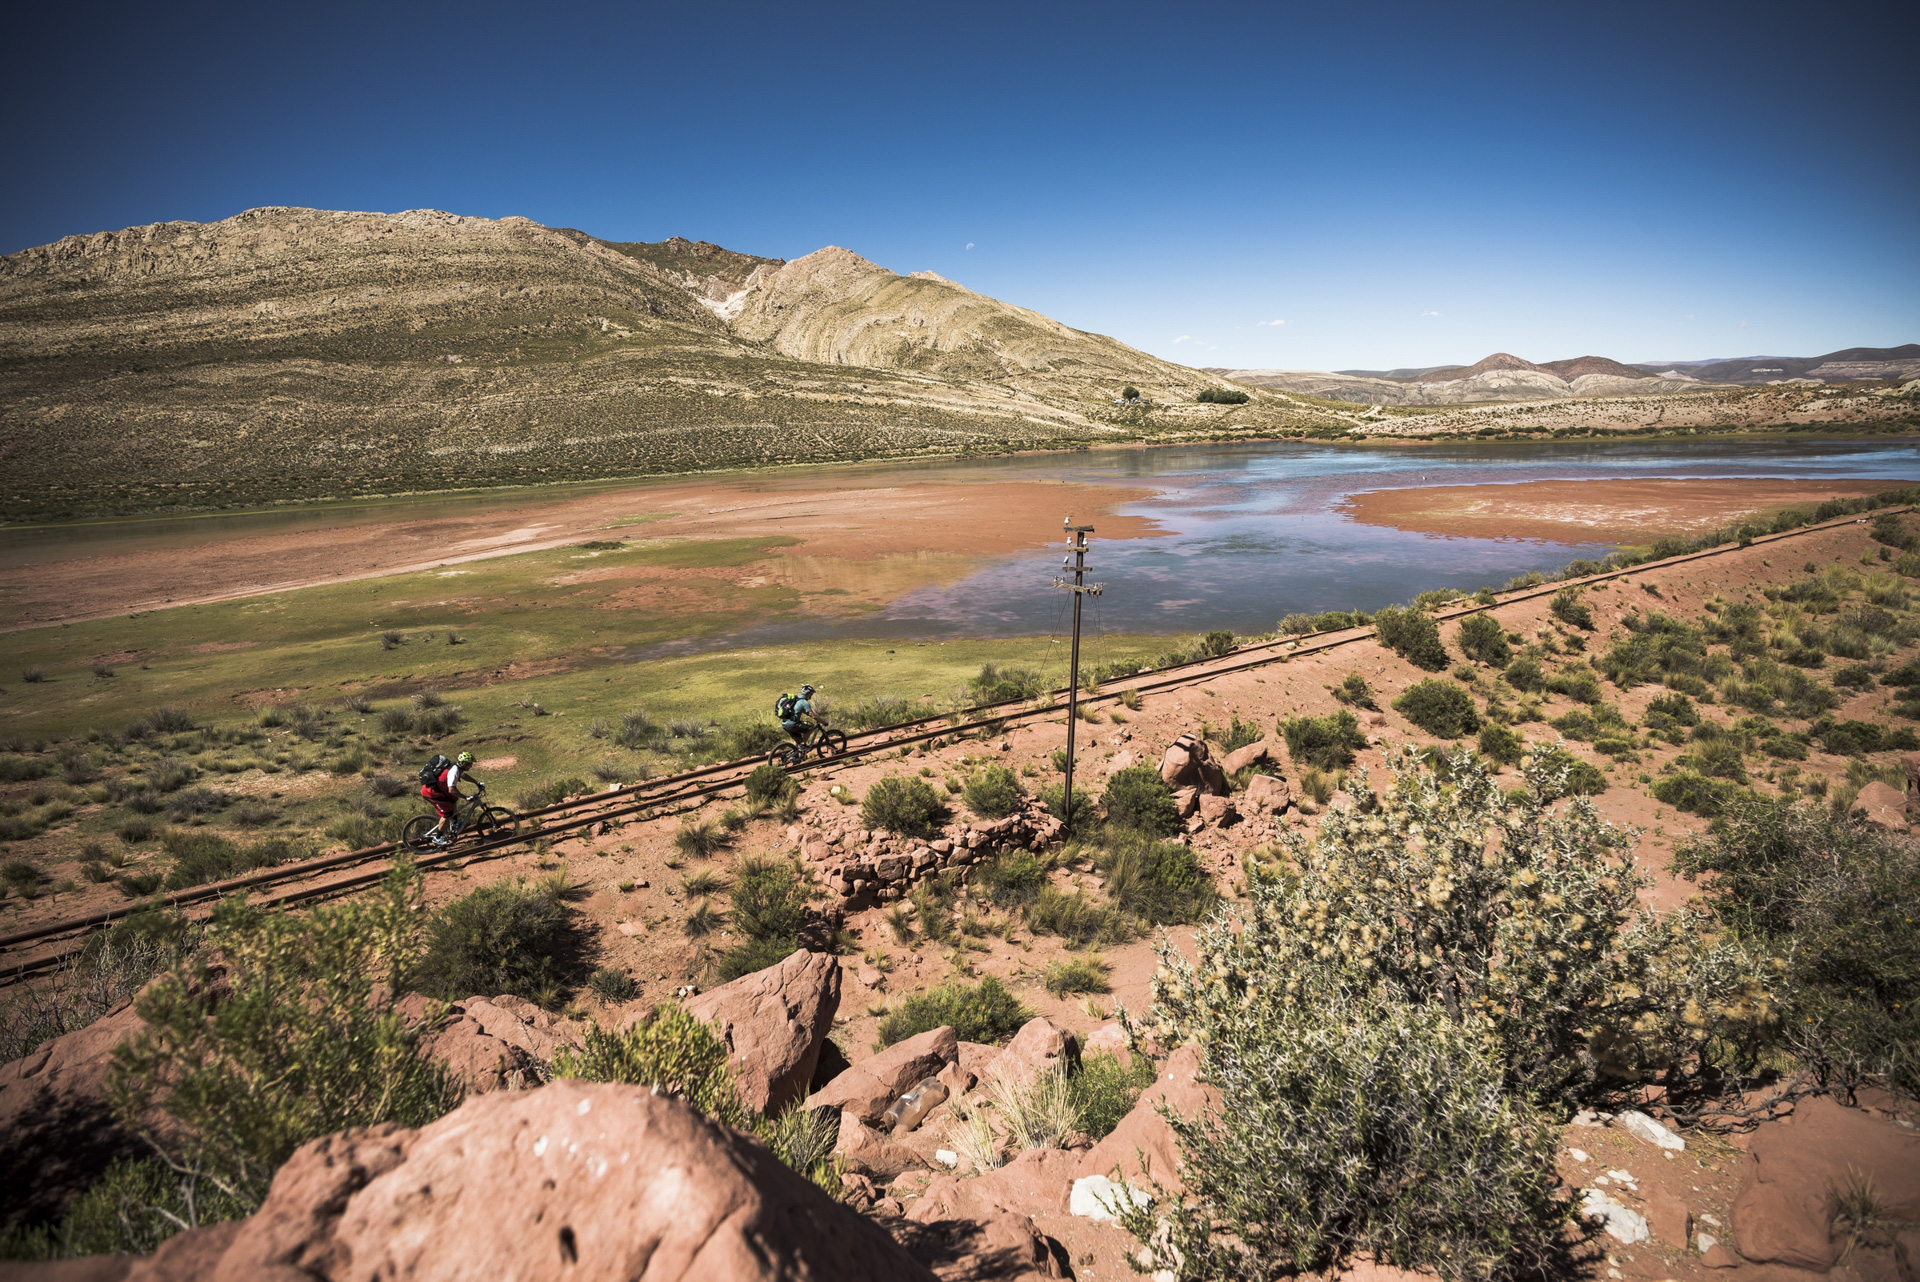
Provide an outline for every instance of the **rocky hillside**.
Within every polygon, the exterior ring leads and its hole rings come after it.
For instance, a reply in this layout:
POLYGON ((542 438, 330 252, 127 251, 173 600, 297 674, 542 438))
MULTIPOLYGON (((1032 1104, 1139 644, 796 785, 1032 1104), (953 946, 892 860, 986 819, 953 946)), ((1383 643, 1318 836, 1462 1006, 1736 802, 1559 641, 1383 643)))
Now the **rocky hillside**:
POLYGON ((1069 446, 1187 431, 1339 424, 1324 414, 1274 396, 1238 408, 1191 405, 1212 378, 930 277, 904 278, 837 248, 786 263, 683 240, 622 245, 516 218, 493 220, 423 210, 389 215, 268 207, 210 224, 176 222, 76 237, 0 258, 0 513, 16 518, 687 471, 775 463, 1069 446), (1159 417, 1115 409, 1118 391, 1130 382, 1155 401, 1188 407, 1159 417))
POLYGON ((1470 367, 1443 366, 1426 369, 1375 373, 1267 370, 1210 370, 1250 386, 1353 402, 1381 405, 1439 405, 1584 397, 1636 396, 1698 390, 1699 384, 1688 376, 1659 376, 1606 358, 1592 355, 1539 364, 1503 352, 1492 354, 1470 367))

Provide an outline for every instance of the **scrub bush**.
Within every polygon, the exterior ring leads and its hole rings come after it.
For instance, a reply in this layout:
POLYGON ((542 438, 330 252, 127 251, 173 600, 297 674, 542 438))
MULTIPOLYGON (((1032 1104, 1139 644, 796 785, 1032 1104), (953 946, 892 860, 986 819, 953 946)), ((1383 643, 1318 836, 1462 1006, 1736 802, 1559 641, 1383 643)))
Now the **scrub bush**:
POLYGON ((1557 591, 1551 599, 1549 607, 1552 614, 1563 622, 1586 631, 1593 631, 1595 623, 1590 607, 1586 604, 1583 592, 1569 585, 1557 591))
POLYGON ((1140 1094, 1155 1081, 1156 1071, 1153 1062, 1143 1055, 1134 1055, 1130 1066, 1123 1067, 1117 1057, 1105 1052, 1095 1052, 1082 1057, 1077 1071, 1068 1077, 1068 1096, 1079 1118, 1078 1129, 1097 1141, 1111 1133, 1138 1101, 1140 1094))
POLYGON ((1014 813, 1025 794, 1017 776, 1010 768, 996 764, 983 767, 968 779, 962 792, 967 805, 978 816, 989 819, 998 819, 1014 813))
POLYGON ((1431 679, 1424 679, 1411 686, 1392 702, 1392 707, 1421 729, 1440 738, 1456 739, 1478 730, 1480 723, 1471 695, 1456 683, 1431 679))
POLYGON ((797 791, 797 785, 780 767, 771 762, 762 762, 748 776, 745 786, 746 799, 751 803, 767 805, 776 805, 784 802, 797 791))
POLYGON ((1117 907, 1150 925, 1190 924, 1201 919, 1217 905, 1219 897, 1211 877, 1190 847, 1176 842, 1161 842, 1134 831, 1108 835, 1106 848, 1094 854, 1094 863, 1105 881, 1107 895, 1117 907))
POLYGON ((1481 753, 1490 759, 1502 765, 1515 765, 1522 759, 1526 746, 1522 737, 1506 726, 1490 722, 1481 728, 1478 738, 1478 746, 1481 753))
POLYGON ((1170 834, 1180 827, 1180 815, 1174 803, 1172 790, 1154 766, 1141 764, 1116 772, 1108 781, 1103 799, 1108 824, 1119 829, 1155 836, 1170 834))
POLYGON ((1377 704, 1372 690, 1364 678, 1357 672, 1348 672, 1341 685, 1332 691, 1334 698, 1341 703, 1370 710, 1377 710, 1377 704))
POLYGON ((1456 635, 1456 642, 1462 654, 1471 659, 1486 663, 1496 668, 1505 668, 1513 655, 1503 626, 1488 614, 1473 614, 1462 622, 1456 635))
POLYGON ((1033 1016, 1031 1011, 1020 1004, 997 979, 988 976, 973 987, 956 980, 904 999, 881 1019, 878 1029, 879 1045, 887 1046, 944 1025, 953 1026, 960 1040, 992 1044, 1004 1042, 1033 1016))
POLYGON ((422 922, 418 873, 404 865, 390 874, 381 893, 366 899, 299 912, 263 911, 234 896, 216 907, 206 940, 226 966, 225 988, 216 998, 203 963, 185 961, 143 993, 137 1004, 145 1027, 116 1050, 109 1091, 121 1122, 153 1144, 176 1170, 191 1173, 230 1193, 232 1213, 244 1214, 262 1201, 274 1172, 301 1143, 354 1126, 423 1125, 457 1105, 461 1092, 442 1064, 420 1054, 420 1041, 435 1022, 408 1018, 401 1010, 422 922), (156 1111, 168 1119, 164 1126, 150 1123, 156 1111))
POLYGON ((476 995, 513 994, 550 1007, 559 1005, 564 985, 576 976, 584 946, 558 888, 550 883, 529 885, 518 881, 498 883, 475 890, 435 912, 426 928, 426 946, 415 980, 419 992, 452 1001, 476 995))
POLYGON ((917 777, 887 776, 873 784, 862 803, 862 818, 868 828, 885 830, 909 836, 921 836, 931 833, 948 812, 945 800, 929 783, 917 777))
POLYGON ((1373 624, 1381 641, 1417 667, 1434 672, 1442 671, 1448 666, 1449 656, 1441 640, 1437 624, 1431 616, 1420 610, 1386 607, 1373 616, 1373 624))
POLYGON ((1030 905, 1047 882, 1047 875, 1052 866, 1050 860, 1025 850, 1003 853, 975 866, 971 884, 978 892, 983 892, 996 907, 1010 909, 1030 905))
POLYGON ((1356 716, 1350 711, 1342 710, 1324 717, 1287 719, 1280 727, 1294 761, 1331 771, 1344 768, 1352 762, 1355 751, 1365 746, 1366 740, 1356 716))
POLYGON ((720 959, 720 973, 724 982, 778 963, 799 948, 797 936, 808 920, 807 903, 812 893, 798 865, 789 859, 741 859, 731 895, 730 922, 746 939, 725 952, 720 959))

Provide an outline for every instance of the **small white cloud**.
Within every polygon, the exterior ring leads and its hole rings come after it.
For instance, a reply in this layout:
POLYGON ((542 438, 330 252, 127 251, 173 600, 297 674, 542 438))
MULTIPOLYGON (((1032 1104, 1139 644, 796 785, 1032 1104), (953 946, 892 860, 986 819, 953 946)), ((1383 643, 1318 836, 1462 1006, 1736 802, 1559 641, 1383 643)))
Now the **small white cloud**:
POLYGON ((1276 326, 1284 326, 1287 322, 1283 319, 1272 320, 1256 323, 1256 327, 1276 326))
POLYGON ((1173 340, 1175 344, 1192 341, 1191 335, 1182 335, 1173 340))
POLYGON ((1739 323, 1738 328, 1742 330, 1746 329, 1748 327, 1748 323, 1744 320, 1739 323))
POLYGON ((1437 311, 1427 311, 1420 314, 1424 317, 1440 317, 1442 314, 1437 311))
POLYGON ((965 246, 965 250, 972 250, 975 246, 974 242, 968 242, 965 246))

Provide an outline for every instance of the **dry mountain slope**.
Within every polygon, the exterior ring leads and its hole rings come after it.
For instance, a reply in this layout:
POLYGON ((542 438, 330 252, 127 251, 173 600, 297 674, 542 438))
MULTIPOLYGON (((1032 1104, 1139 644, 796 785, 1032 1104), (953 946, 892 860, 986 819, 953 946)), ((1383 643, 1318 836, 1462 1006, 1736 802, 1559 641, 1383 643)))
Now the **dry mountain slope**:
POLYGON ((1699 384, 1688 378, 1663 378, 1603 357, 1587 356, 1539 364, 1499 351, 1468 367, 1446 366, 1417 371, 1380 374, 1271 370, 1210 370, 1241 383, 1286 392, 1378 405, 1438 405, 1583 397, 1643 396, 1698 390, 1699 384))
POLYGON ((79 237, 0 258, 0 515, 8 518, 251 503, 263 500, 569 480, 792 462, 1066 446, 1184 432, 1341 425, 1338 418, 1272 395, 1228 410, 1190 405, 1212 378, 936 279, 902 277, 837 248, 785 263, 682 240, 622 245, 516 218, 493 220, 423 210, 388 215, 269 207, 210 224, 168 223, 79 237), (1185 409, 1157 415, 1119 414, 1111 400, 1124 383, 1185 409))

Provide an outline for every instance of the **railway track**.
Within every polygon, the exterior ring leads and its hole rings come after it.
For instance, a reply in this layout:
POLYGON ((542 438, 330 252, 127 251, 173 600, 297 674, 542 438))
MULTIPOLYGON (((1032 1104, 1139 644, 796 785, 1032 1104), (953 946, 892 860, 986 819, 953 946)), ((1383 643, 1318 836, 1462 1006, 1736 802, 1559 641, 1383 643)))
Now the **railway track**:
MULTIPOLYGON (((154 907, 193 911, 232 894, 261 892, 255 902, 272 906, 329 898, 376 884, 392 870, 403 851, 392 842, 278 866, 0 935, 0 987, 52 970, 81 951, 89 933, 154 907)), ((604 822, 690 810, 742 785, 761 757, 713 764, 520 813, 521 829, 514 837, 467 843, 413 858, 419 869, 463 868, 476 861, 505 856, 516 846, 575 833, 604 822)), ((1050 691, 1047 703, 1015 701, 977 707, 964 714, 940 714, 852 735, 846 753, 805 763, 794 774, 830 773, 854 763, 940 739, 995 736, 1009 726, 1061 716, 1066 688, 1050 691)), ((1091 706, 1113 703, 1129 692, 1151 695, 1375 638, 1373 627, 1359 627, 1243 645, 1226 654, 1146 671, 1081 698, 1091 706)), ((1748 544, 1730 543, 1662 560, 1499 595, 1494 603, 1448 607, 1435 612, 1436 619, 1447 620, 1551 595, 1561 589, 1647 574, 1740 551, 1748 544)), ((1749 545, 1761 546, 1867 522, 1867 517, 1851 516, 1776 534, 1754 536, 1749 545)), ((1880 509, 1894 514, 1915 511, 1911 506, 1880 509)))

